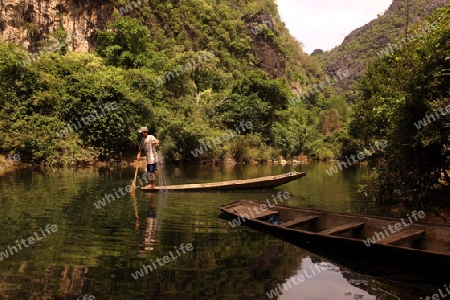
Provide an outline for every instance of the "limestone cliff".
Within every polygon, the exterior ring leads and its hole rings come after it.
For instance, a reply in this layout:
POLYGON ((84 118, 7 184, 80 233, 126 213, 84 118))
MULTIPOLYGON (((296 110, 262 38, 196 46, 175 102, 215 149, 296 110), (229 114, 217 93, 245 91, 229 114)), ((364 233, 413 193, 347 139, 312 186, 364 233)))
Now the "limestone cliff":
MULTIPOLYGON (((106 24, 112 21, 115 10, 120 15, 125 13, 130 16, 140 16, 139 9, 133 9, 132 3, 139 5, 144 2, 148 5, 146 1, 129 1, 118 9, 111 0, 0 0, 0 38, 6 42, 11 42, 20 46, 32 53, 36 53, 50 49, 59 48, 62 44, 57 42, 52 36, 58 31, 67 33, 65 41, 68 51, 84 51, 93 52, 97 47, 97 41, 98 31, 106 29, 106 24)), ((274 21, 270 13, 263 11, 255 15, 249 15, 242 17, 247 24, 248 33, 252 40, 252 51, 257 60, 256 67, 267 71, 271 78, 278 78, 284 75, 286 68, 286 63, 274 40, 273 33, 269 36, 265 29, 275 32, 274 21)), ((149 27, 162 28, 165 21, 159 16, 145 18, 149 27)), ((158 15, 158 10, 151 13, 158 15)))
POLYGON ((106 23, 111 17, 114 7, 110 1, 106 0, 98 0, 94 1, 84 0, 0 0, 0 37, 3 41, 15 43, 22 46, 30 52, 37 52, 38 47, 43 45, 47 39, 50 33, 62 28, 73 38, 67 39, 68 43, 68 49, 71 51, 93 51, 96 46, 97 34, 98 30, 105 28, 106 23))

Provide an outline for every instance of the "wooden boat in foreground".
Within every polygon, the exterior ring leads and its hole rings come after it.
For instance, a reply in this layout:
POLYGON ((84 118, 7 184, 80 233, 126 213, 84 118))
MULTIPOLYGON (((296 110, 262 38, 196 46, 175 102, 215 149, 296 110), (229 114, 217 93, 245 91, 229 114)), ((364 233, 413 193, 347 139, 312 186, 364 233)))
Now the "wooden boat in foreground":
POLYGON ((307 174, 303 172, 291 172, 285 174, 274 176, 268 176, 250 179, 226 181, 218 182, 194 184, 171 185, 167 186, 160 186, 152 187, 149 185, 140 188, 145 192, 157 192, 161 190, 166 191, 191 191, 214 190, 241 189, 250 189, 273 188, 300 178, 307 174))
POLYGON ((347 213, 337 213, 318 210, 298 208, 270 203, 248 200, 242 200, 218 207, 222 212, 237 217, 232 221, 239 220, 235 225, 242 224, 255 225, 259 228, 287 236, 292 240, 300 241, 311 244, 321 244, 321 250, 327 248, 334 252, 341 251, 348 256, 352 252, 369 259, 375 254, 381 254, 383 260, 390 258, 396 261, 402 260, 406 263, 414 266, 420 262, 438 268, 440 263, 450 263, 450 226, 432 224, 419 221, 426 213, 417 211, 401 219, 365 216, 347 213), (323 247, 324 244, 331 244, 335 247, 323 247), (370 243, 367 239, 373 239, 370 243))

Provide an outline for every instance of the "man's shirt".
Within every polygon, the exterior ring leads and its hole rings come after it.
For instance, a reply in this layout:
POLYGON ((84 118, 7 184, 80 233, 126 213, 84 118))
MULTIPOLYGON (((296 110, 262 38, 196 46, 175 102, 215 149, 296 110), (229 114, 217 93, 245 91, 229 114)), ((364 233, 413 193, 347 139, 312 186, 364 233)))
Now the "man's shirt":
POLYGON ((153 164, 157 162, 155 142, 159 141, 152 135, 148 135, 147 137, 142 139, 141 142, 140 146, 140 150, 144 150, 146 154, 147 160, 147 164, 153 164))

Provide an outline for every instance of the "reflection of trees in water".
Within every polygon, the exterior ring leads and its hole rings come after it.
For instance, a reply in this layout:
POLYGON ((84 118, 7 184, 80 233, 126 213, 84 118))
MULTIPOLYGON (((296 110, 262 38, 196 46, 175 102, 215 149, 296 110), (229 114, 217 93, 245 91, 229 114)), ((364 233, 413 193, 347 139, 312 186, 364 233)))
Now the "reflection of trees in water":
MULTIPOLYGON (((374 280, 367 276, 362 275, 351 271, 347 269, 341 269, 340 272, 347 281, 351 285, 365 291, 370 295, 375 296, 377 300, 385 300, 402 299, 394 295, 396 292, 401 293, 401 291, 398 291, 393 287, 381 282, 374 280), (392 293, 387 292, 386 290, 390 290, 392 293)), ((412 299, 412 296, 407 299, 412 299)), ((357 295, 352 295, 355 297, 357 295)))
MULTIPOLYGON (((282 283, 296 272, 305 254, 303 249, 295 247, 286 243, 279 243, 275 244, 270 244, 265 247, 263 253, 251 259, 250 266, 250 278, 255 280, 253 284, 255 289, 261 292, 257 294, 259 298, 252 298, 255 299, 262 299, 267 297, 266 292, 277 286, 278 283, 282 283)), ((250 296, 254 291, 249 290, 250 296)))
POLYGON ((94 283, 94 279, 87 278, 88 276, 89 268, 74 266, 66 266, 61 273, 62 278, 60 281, 59 294, 69 297, 73 296, 78 297, 82 297, 83 295, 92 294, 94 283))
POLYGON ((81 266, 67 266, 63 267, 51 266, 47 266, 43 272, 43 275, 30 275, 41 266, 28 262, 20 265, 19 270, 20 275, 6 274, 0 275, 0 299, 28 300, 29 299, 76 299, 85 295, 96 295, 93 293, 95 280, 92 278, 93 274, 89 272, 89 268, 81 266))
POLYGON ((216 239, 215 233, 210 236, 200 233, 194 235, 194 250, 171 263, 167 268, 156 271, 153 277, 144 277, 146 289, 143 291, 146 296, 140 299, 153 299, 159 295, 159 299, 223 299, 231 296, 235 299, 264 299, 268 290, 294 273, 301 262, 302 254, 301 249, 280 241, 273 243, 268 237, 258 240, 246 236, 239 238, 238 244, 231 246, 224 240, 216 239))
MULTIPOLYGON (((0 294, 11 299, 75 299, 87 294, 92 294, 98 299, 141 299, 224 299, 232 297, 236 299, 266 299, 266 293, 296 274, 301 267, 305 257, 312 262, 326 265, 328 270, 341 273, 350 284, 382 299, 391 299, 384 290, 393 291, 391 287, 350 271, 344 267, 332 263, 291 244, 265 236, 248 234, 248 232, 242 231, 233 235, 231 243, 228 239, 220 239, 220 234, 214 233, 210 236, 204 233, 194 233, 194 250, 182 256, 138 280, 134 280, 130 275, 137 267, 130 265, 129 259, 117 257, 104 257, 104 267, 67 266, 63 267, 49 266, 44 270, 45 277, 31 275, 36 268, 32 263, 20 268, 20 276, 2 276, 0 288, 0 294), (31 286, 19 292, 17 283, 32 282, 31 286), (123 267, 110 268, 111 265, 123 267)), ((301 283, 306 287, 308 282, 301 283)))

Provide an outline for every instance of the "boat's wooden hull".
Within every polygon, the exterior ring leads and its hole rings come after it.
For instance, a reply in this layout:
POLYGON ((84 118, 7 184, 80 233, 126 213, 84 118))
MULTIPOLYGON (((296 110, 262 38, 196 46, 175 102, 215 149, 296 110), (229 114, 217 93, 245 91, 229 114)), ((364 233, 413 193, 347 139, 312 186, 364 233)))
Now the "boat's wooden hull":
MULTIPOLYGON (((377 278, 383 281, 389 281, 406 286, 410 286, 418 283, 433 286, 442 286, 450 282, 450 274, 445 266, 450 265, 450 259, 447 257, 427 256, 414 252, 407 255, 401 250, 392 249, 367 247, 358 243, 339 240, 307 238, 303 235, 295 234, 267 227, 258 223, 249 221, 242 224, 245 226, 283 240, 329 260, 333 263, 342 265, 358 273, 377 278)), ((223 213, 220 217, 228 221, 230 220, 230 215, 223 213)))
POLYGON ((307 174, 303 172, 292 172, 290 173, 274 176, 268 176, 244 180, 238 180, 218 182, 197 184, 172 185, 166 186, 160 186, 152 187, 148 185, 140 188, 145 192, 151 192, 168 191, 172 192, 197 191, 231 190, 234 189, 256 189, 273 188, 300 178, 307 174))
POLYGON ((242 224, 256 225, 260 229, 283 235, 295 240, 300 244, 315 244, 326 245, 337 251, 342 250, 348 254, 353 253, 364 256, 371 257, 376 254, 380 257, 398 260, 402 260, 406 264, 426 263, 427 265, 450 263, 450 226, 441 226, 418 221, 413 218, 401 219, 371 217, 345 213, 334 213, 317 210, 304 209, 281 205, 270 207, 264 213, 252 215, 250 211, 264 203, 268 208, 268 203, 249 200, 241 200, 220 207, 221 211, 237 218, 246 219, 242 224), (267 222, 271 211, 277 215, 278 219, 285 222, 278 225, 267 222), (389 224, 392 228, 397 223, 402 224, 402 229, 389 235, 389 224), (369 238, 373 238, 377 232, 380 239, 368 246, 365 242, 369 238), (380 233, 384 233, 385 239, 381 238, 380 233))

